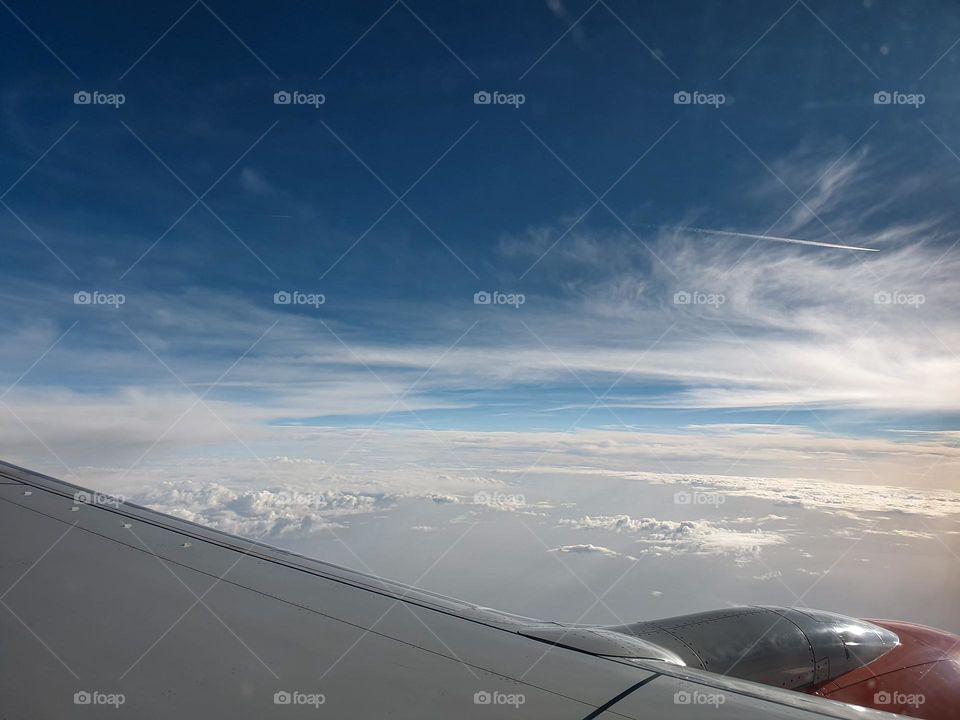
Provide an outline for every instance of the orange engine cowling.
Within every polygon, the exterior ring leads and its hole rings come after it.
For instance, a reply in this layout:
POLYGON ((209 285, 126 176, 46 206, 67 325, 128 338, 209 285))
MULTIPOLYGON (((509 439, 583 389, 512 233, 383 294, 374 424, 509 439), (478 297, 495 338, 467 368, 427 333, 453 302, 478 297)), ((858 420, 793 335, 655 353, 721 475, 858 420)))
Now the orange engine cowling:
POLYGON ((956 720, 960 715, 960 636, 911 623, 882 620, 869 620, 873 623, 894 632, 899 638, 899 645, 874 661, 809 690, 813 694, 848 703, 927 720, 956 720))

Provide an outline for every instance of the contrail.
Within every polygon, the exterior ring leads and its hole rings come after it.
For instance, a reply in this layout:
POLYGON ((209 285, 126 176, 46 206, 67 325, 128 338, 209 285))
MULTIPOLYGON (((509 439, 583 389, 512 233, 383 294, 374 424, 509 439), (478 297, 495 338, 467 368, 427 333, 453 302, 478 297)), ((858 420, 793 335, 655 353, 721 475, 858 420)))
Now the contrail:
POLYGON ((793 244, 807 245, 830 248, 871 252, 878 252, 879 249, 822 242, 816 241, 757 234, 703 228, 688 226, 664 226, 649 226, 654 227, 708 234, 763 240, 793 244))

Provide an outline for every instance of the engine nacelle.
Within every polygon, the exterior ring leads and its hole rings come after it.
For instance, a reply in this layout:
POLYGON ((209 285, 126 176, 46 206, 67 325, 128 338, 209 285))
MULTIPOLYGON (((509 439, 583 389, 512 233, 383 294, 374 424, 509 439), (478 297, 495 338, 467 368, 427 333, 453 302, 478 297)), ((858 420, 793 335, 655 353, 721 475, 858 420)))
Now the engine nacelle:
POLYGON ((681 657, 686 665, 719 674, 788 689, 803 690, 814 688, 872 662, 894 649, 898 642, 897 634, 884 627, 865 621, 816 610, 764 606, 725 609, 609 628, 667 649, 681 657))
POLYGON ((911 623, 878 620, 871 622, 897 634, 900 642, 895 649, 870 663, 812 689, 813 694, 849 703, 928 720, 954 720, 960 716, 960 636, 911 623))
POLYGON ((905 622, 861 620, 819 610, 762 606, 723 609, 619 626, 574 626, 555 623, 527 625, 518 631, 526 636, 597 655, 662 661, 735 678, 811 694, 869 708, 927 720, 957 720, 960 716, 960 636, 905 622))

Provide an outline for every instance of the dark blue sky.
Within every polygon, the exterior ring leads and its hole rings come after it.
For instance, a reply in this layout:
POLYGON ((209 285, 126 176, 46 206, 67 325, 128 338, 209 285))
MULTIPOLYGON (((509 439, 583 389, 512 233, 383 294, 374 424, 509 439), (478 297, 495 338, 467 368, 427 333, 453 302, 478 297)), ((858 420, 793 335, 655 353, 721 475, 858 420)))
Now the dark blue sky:
POLYGON ((701 424, 790 423, 817 432, 890 437, 890 430, 951 430, 957 419, 956 239, 960 130, 957 125, 960 11, 950 2, 625 2, 621 0, 477 2, 91 3, 10 2, 0 13, 0 165, 3 331, 12 338, 0 361, 9 407, 38 412, 66 391, 126 408, 124 398, 203 390, 257 423, 371 424, 520 431, 580 427, 689 430, 701 424), (876 255, 687 232, 680 225, 877 248, 876 255), (72 295, 81 291, 124 294, 121 308, 75 305, 72 295), (479 290, 524 294, 522 307, 474 305, 479 290), (278 90, 324 94, 322 106, 274 104, 278 90), (323 306, 274 304, 278 291, 324 294, 323 306), (123 94, 122 106, 74 104, 77 91, 123 94), (480 90, 524 95, 521 106, 473 103, 480 90), (723 95, 720 107, 673 102, 682 91, 723 95), (676 292, 723 296, 721 305, 677 306, 676 292), (879 92, 922 94, 922 105, 874 103, 879 92), (877 302, 877 293, 923 295, 923 304, 877 302))

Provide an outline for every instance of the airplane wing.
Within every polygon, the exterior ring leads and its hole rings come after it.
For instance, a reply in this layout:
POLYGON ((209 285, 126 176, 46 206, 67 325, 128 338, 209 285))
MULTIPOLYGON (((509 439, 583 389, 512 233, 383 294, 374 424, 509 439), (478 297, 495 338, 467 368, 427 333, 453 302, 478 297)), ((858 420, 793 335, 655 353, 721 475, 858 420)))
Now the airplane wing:
POLYGON ((610 629, 565 626, 502 613, 352 571, 193 524, 7 464, 0 467, 0 718, 265 718, 529 718, 585 720, 595 718, 708 718, 712 720, 845 718, 878 719, 892 715, 712 672, 693 663, 695 643, 663 644, 662 637, 683 638, 678 627, 657 626, 610 629))

